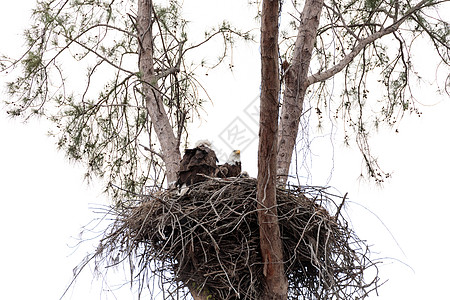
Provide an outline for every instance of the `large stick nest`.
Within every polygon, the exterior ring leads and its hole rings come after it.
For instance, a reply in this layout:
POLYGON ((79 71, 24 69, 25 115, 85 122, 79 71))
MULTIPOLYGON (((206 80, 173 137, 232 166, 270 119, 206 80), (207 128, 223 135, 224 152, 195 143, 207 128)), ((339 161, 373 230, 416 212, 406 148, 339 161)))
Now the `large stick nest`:
MULTIPOLYGON (((173 294, 187 286, 193 290, 206 292, 215 299, 260 299, 260 294, 263 289, 263 267, 261 260, 257 214, 256 180, 249 178, 237 178, 232 180, 213 179, 191 186, 188 192, 181 196, 176 190, 156 191, 129 205, 116 208, 113 225, 102 240, 95 256, 98 264, 106 259, 110 265, 127 259, 131 261, 132 278, 140 278, 140 284, 144 286, 150 276, 157 277, 163 284, 163 288, 173 294)), ((358 238, 339 214, 341 198, 328 194, 323 188, 307 187, 277 187, 278 214, 284 252, 284 265, 289 284, 289 299, 364 299, 371 290, 377 289, 378 279, 376 264, 369 259, 368 247, 358 238), (372 270, 371 279, 367 279, 366 270, 372 270)))

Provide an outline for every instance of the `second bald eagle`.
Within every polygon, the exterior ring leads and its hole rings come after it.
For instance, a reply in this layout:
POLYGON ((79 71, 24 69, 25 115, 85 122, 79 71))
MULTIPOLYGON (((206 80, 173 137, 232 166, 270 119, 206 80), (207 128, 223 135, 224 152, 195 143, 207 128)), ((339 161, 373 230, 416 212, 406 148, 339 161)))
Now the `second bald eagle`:
POLYGON ((232 177, 238 177, 241 173, 241 171, 240 150, 233 150, 233 151, 230 155, 226 163, 218 166, 218 171, 216 175, 216 176, 221 178, 232 177))

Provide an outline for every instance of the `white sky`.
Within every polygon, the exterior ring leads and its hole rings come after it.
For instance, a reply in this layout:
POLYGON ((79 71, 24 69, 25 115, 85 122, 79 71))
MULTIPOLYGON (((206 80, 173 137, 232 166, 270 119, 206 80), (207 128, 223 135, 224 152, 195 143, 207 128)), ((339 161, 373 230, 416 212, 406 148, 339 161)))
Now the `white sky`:
MULTIPOLYGON (((422 90, 427 103, 440 103, 434 106, 422 108, 423 116, 403 119, 399 135, 382 131, 373 142, 384 166, 393 171, 394 177, 381 188, 369 183, 358 181, 362 161, 356 151, 346 150, 338 140, 335 144, 334 171, 330 184, 343 193, 348 192, 350 200, 359 204, 349 204, 346 211, 358 235, 372 245, 377 257, 388 257, 380 268, 381 279, 389 281, 379 289, 379 296, 369 299, 443 299, 447 292, 448 272, 450 265, 447 255, 448 244, 447 239, 450 222, 448 216, 450 196, 445 193, 450 177, 449 113, 450 107, 449 99, 436 97, 432 88, 422 90)), ((101 193, 101 185, 95 183, 88 187, 83 181, 83 168, 67 162, 63 153, 57 152, 53 141, 46 136, 46 121, 32 121, 25 125, 8 119, 2 110, 0 114, 0 184, 2 204, 0 211, 0 232, 2 239, 0 253, 2 260, 0 271, 0 299, 58 299, 71 278, 73 269, 91 248, 85 246, 74 252, 73 246, 82 227, 95 217, 91 210, 96 203, 106 204, 107 200, 101 193)), ((192 141, 206 137, 223 148, 217 134, 237 117, 252 130, 257 132, 257 126, 243 110, 252 103, 259 91, 258 50, 248 46, 244 46, 233 54, 234 72, 213 72, 203 81, 214 101, 200 126, 192 127, 192 141)), ((19 36, 29 19, 29 11, 34 0, 3 2, 0 17, 1 51, 16 49, 22 44, 19 36)), ((66 299, 110 299, 131 298, 128 287, 112 294, 101 290, 108 288, 103 280, 94 280, 88 269, 66 299)), ((314 161, 313 176, 316 182, 327 178, 331 166, 329 157, 321 157, 319 146, 314 161)), ((242 155, 244 166, 251 174, 255 174, 257 141, 253 139, 242 155)), ((226 13, 228 5, 239 5, 237 1, 225 2, 201 1, 201 7, 209 12, 215 9, 226 13)), ((216 22, 218 17, 209 13, 204 15, 216 22)), ((186 12, 195 16, 194 9, 186 12)), ((325 142, 318 145, 330 145, 325 142)))

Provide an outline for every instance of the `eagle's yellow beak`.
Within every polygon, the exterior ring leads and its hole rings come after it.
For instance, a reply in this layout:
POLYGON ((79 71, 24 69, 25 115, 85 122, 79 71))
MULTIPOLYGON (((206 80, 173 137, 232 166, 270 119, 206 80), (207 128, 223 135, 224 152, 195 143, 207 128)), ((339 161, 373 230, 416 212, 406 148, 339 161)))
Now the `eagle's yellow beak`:
POLYGON ((237 154, 240 154, 240 150, 235 150, 236 155, 237 154))

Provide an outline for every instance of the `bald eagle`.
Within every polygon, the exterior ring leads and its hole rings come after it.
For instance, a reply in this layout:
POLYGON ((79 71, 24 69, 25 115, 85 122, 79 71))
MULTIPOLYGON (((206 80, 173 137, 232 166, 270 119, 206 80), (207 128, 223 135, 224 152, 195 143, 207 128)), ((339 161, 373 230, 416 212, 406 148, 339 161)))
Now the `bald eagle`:
POLYGON ((221 178, 232 177, 237 177, 241 175, 241 165, 240 154, 240 150, 233 150, 228 159, 226 163, 218 166, 218 171, 216 175, 216 176, 221 178))
POLYGON ((180 163, 180 169, 178 173, 177 184, 179 187, 192 185, 193 184, 207 180, 207 177, 203 176, 204 175, 211 177, 215 177, 217 172, 217 164, 218 160, 214 151, 210 147, 210 143, 206 141, 199 141, 193 149, 186 149, 183 157, 180 163))
POLYGON ((217 165, 218 160, 214 150, 211 149, 211 144, 207 141, 199 141, 193 149, 186 149, 183 157, 180 163, 180 167, 176 184, 179 187, 183 188, 206 180, 210 177, 216 177, 223 178, 240 176, 241 172, 240 150, 233 150, 233 151, 225 164, 221 165, 217 165))

